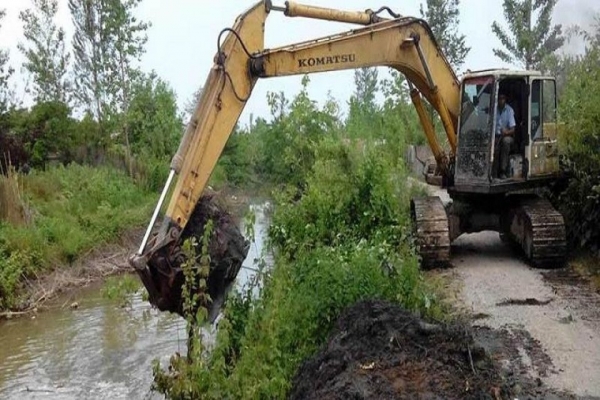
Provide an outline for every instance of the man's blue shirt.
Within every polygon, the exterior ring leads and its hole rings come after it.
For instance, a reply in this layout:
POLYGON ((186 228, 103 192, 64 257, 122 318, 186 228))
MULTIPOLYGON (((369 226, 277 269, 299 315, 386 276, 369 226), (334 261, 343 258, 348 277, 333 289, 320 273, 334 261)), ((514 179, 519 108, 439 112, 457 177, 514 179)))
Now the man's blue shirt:
POLYGON ((496 136, 502 135, 501 134, 502 129, 515 127, 516 125, 514 114, 514 110, 506 103, 502 111, 498 110, 497 109, 496 128, 496 136))

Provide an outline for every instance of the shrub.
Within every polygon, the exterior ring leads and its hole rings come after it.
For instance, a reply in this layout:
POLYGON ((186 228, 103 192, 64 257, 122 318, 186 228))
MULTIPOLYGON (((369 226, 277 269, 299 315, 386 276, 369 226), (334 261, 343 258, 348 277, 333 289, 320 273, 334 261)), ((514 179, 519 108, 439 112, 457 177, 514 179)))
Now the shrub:
POLYGON ((566 124, 566 128, 560 138, 561 147, 564 151, 564 163, 571 176, 565 188, 560 186, 554 194, 554 199, 565 216, 571 245, 596 251, 600 250, 600 152, 600 103, 597 98, 600 91, 600 72, 597 67, 600 62, 600 47, 594 46, 578 61, 572 64, 560 104, 561 118, 566 124))

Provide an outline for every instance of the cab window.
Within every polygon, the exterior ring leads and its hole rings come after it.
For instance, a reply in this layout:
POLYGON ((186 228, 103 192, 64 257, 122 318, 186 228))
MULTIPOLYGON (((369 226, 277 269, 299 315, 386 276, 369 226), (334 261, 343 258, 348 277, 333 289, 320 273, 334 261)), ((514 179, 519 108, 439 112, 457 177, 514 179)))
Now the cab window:
POLYGON ((556 124, 557 120, 556 109, 556 103, 555 80, 533 80, 531 88, 531 136, 532 140, 553 139, 556 135, 556 124))
POLYGON ((531 106, 530 110, 531 114, 531 119, 530 123, 531 127, 531 134, 532 140, 541 140, 543 137, 543 130, 541 122, 541 104, 540 104, 542 96, 542 86, 540 80, 535 80, 532 82, 531 93, 531 106))

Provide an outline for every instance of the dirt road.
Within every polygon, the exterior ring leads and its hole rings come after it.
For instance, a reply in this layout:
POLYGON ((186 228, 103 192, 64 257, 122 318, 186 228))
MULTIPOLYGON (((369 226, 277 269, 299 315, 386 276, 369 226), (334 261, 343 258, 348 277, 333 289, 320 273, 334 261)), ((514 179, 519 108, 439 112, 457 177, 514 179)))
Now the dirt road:
POLYGON ((524 363, 529 366, 528 373, 551 388, 571 393, 581 398, 600 398, 600 295, 584 284, 569 275, 568 269, 551 271, 532 269, 508 245, 504 245, 495 231, 460 236, 454 243, 452 261, 454 268, 444 272, 456 284, 458 304, 476 318, 475 324, 495 328, 506 328, 524 363))

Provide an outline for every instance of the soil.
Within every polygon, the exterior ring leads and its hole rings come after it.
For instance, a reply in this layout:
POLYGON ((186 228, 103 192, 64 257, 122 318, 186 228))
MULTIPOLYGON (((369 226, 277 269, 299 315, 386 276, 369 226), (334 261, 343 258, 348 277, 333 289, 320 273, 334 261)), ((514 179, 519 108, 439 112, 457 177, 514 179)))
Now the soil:
POLYGON ((211 300, 209 310, 209 320, 213 321, 216 317, 225 300, 226 295, 237 276, 248 253, 250 244, 240 231, 235 218, 220 201, 216 194, 202 196, 183 232, 182 237, 186 238, 194 236, 198 238, 197 254, 201 254, 201 238, 205 227, 210 219, 213 223, 213 230, 209 245, 209 251, 211 262, 209 275, 207 281, 208 290, 211 300))
MULTIPOLYGON (((569 396, 552 393, 537 380, 529 378, 526 373, 528 366, 522 363, 512 344, 514 337, 502 330, 497 331, 487 328, 474 328, 458 323, 451 325, 434 325, 394 304, 374 300, 357 303, 342 313, 328 342, 319 352, 300 367, 294 379, 290 399, 506 399, 569 398, 569 396)), ((536 343, 532 341, 530 346, 535 347, 536 343)), ((548 361, 543 358, 540 363, 548 361)))

